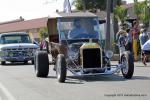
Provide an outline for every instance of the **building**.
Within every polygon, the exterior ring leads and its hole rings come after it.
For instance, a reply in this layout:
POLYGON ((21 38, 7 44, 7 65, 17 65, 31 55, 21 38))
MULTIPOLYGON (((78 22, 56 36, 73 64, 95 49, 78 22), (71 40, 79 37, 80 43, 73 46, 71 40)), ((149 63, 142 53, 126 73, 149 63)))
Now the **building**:
POLYGON ((25 20, 21 17, 20 19, 15 20, 6 22, 0 23, 0 33, 15 32, 19 31, 23 31, 29 33, 29 34, 32 39, 39 40, 39 37, 38 33, 40 29, 46 27, 47 25, 47 23, 48 17, 40 18, 29 20, 25 20))
MULTIPOLYGON (((137 16, 134 12, 134 3, 129 3, 131 4, 122 5, 123 7, 127 9, 128 16, 128 20, 131 22, 132 22, 138 18, 137 17, 137 16)), ((150 25, 147 31, 150 32, 150 25)), ((149 2, 150 4, 150 1, 148 1, 149 2)), ((133 24, 134 23, 132 23, 132 24, 133 24)), ((149 35, 150 37, 150 34, 149 35)))

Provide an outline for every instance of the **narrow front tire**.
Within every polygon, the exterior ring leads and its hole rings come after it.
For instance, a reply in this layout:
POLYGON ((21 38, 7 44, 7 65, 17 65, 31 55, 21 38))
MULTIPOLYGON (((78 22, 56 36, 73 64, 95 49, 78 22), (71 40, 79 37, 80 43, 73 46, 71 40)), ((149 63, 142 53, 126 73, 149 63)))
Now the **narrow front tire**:
POLYGON ((121 62, 123 66, 123 68, 121 68, 122 73, 124 78, 129 79, 131 79, 133 75, 134 71, 134 63, 132 54, 129 52, 127 52, 121 56, 121 62))
POLYGON ((66 62, 65 58, 63 54, 59 54, 57 57, 56 64, 56 73, 58 81, 58 82, 63 83, 65 82, 66 78, 67 70, 66 66, 66 62))

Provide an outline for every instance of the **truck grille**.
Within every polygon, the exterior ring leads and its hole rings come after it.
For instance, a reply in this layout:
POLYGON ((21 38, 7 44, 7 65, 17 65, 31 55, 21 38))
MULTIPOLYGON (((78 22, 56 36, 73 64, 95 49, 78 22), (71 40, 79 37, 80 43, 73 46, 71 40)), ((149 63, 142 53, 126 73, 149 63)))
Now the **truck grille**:
POLYGON ((92 49, 83 49, 83 68, 96 68, 101 67, 101 58, 100 60, 101 56, 101 52, 99 48, 96 48, 92 49))
POLYGON ((11 49, 6 49, 7 53, 8 51, 8 56, 15 57, 21 56, 24 57, 33 56, 33 54, 34 48, 13 48, 11 49))

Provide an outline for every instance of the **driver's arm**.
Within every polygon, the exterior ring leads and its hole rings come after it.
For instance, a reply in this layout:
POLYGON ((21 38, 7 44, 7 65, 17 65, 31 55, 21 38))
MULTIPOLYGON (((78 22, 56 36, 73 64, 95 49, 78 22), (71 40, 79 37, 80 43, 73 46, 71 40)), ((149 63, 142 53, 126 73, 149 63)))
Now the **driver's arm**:
POLYGON ((69 31, 68 34, 68 39, 70 39, 74 38, 74 35, 73 37, 74 33, 73 31, 69 31))

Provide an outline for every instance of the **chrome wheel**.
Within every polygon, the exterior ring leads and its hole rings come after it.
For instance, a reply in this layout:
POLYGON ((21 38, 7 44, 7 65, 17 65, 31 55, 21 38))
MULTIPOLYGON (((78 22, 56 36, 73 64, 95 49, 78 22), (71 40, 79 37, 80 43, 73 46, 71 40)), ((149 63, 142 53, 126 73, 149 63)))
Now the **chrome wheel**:
POLYGON ((123 67, 122 70, 123 73, 126 74, 128 73, 129 66, 127 65, 129 65, 128 62, 127 58, 125 57, 123 57, 122 62, 123 67))
POLYGON ((132 55, 130 52, 125 52, 121 57, 121 63, 123 67, 121 69, 122 73, 124 77, 124 78, 129 79, 131 79, 133 75, 134 71, 134 63, 132 55))

